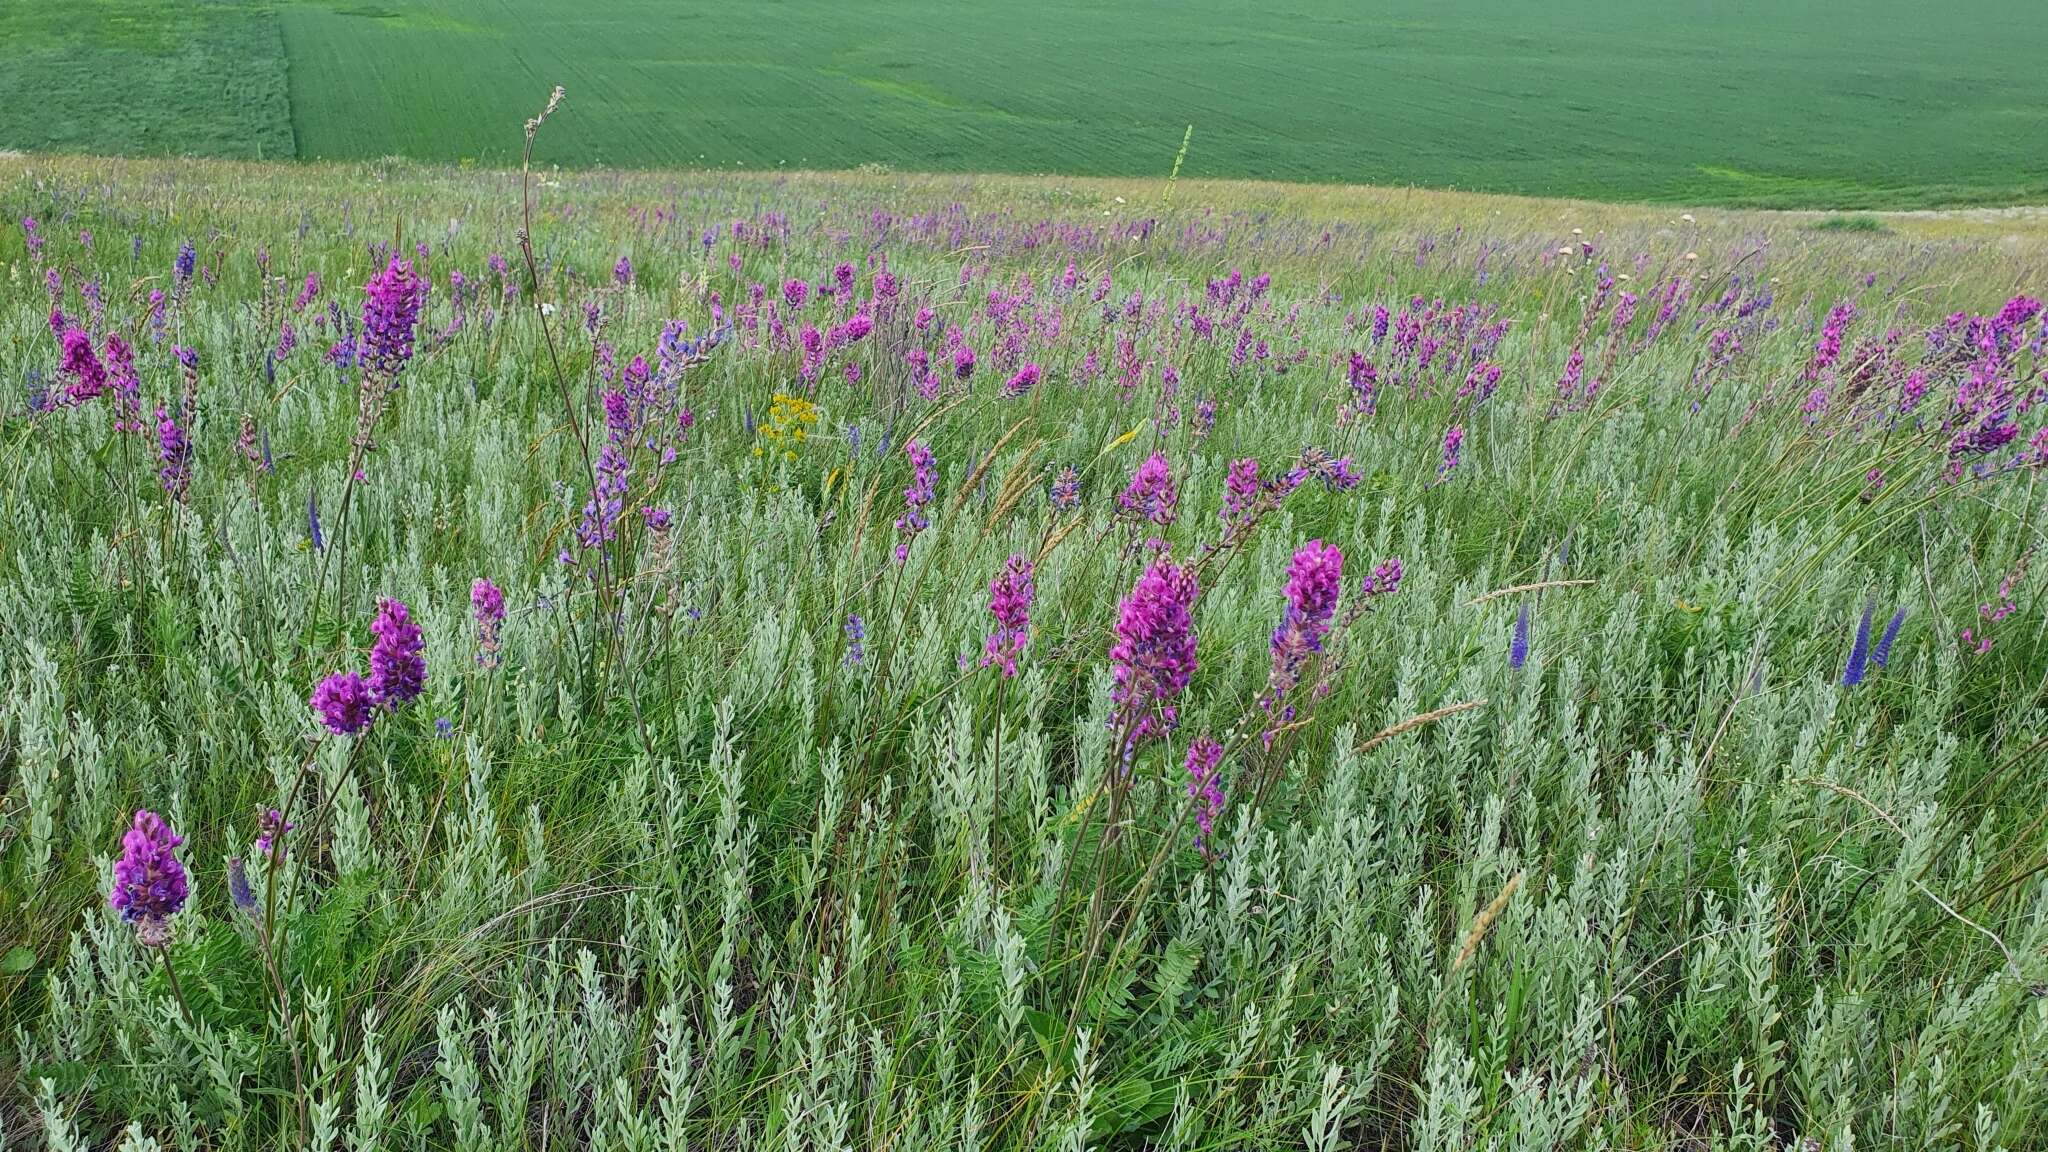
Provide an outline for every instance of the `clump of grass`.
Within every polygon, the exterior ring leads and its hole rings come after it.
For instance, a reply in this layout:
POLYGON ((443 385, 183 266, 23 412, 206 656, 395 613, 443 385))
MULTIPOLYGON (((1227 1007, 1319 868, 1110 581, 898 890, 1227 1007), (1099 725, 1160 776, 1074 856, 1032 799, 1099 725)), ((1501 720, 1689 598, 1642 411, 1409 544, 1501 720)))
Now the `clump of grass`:
POLYGON ((1809 225, 1810 230, 1820 232, 1874 234, 1882 234, 1890 231, 1880 218, 1866 214, 1838 214, 1828 216, 1809 225))

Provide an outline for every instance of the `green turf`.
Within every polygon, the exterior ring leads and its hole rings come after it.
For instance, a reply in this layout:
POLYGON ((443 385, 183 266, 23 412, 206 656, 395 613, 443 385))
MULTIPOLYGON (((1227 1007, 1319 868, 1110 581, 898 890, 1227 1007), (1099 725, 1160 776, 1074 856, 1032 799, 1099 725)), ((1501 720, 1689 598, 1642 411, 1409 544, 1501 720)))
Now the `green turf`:
POLYGON ((137 48, 115 33, 116 19, 168 10, 153 0, 103 0, 15 12, 0 25, 45 45, 8 73, 16 90, 48 88, 82 113, 47 119, 34 105, 0 110, 0 141, 15 147, 253 153, 295 135, 299 157, 516 160, 520 124, 556 82, 570 90, 562 128, 544 143, 546 160, 584 165, 844 168, 873 163, 911 170, 1163 174, 1191 122, 1190 176, 1446 186, 1544 195, 1796 207, 1876 208, 2042 200, 2048 193, 2048 30, 2027 0, 1964 0, 1943 6, 1937 43, 1922 5, 1872 0, 1851 13, 1820 0, 1675 5, 1609 0, 1554 0, 1536 11, 1513 0, 1288 0, 1277 6, 1210 0, 996 4, 980 0, 770 0, 738 6, 689 0, 280 0, 265 16, 235 4, 179 5, 180 19, 205 29, 137 48), (289 132, 274 99, 220 98, 223 78, 271 75, 270 49, 253 44, 274 17, 289 61, 289 132), (212 85, 166 81, 208 58, 212 85), (170 101, 121 98, 125 87, 173 87, 170 101))
POLYGON ((295 153, 286 88, 286 60, 274 11, 245 0, 64 0, 60 3, 0 2, 0 148, 258 158, 290 157, 295 153))

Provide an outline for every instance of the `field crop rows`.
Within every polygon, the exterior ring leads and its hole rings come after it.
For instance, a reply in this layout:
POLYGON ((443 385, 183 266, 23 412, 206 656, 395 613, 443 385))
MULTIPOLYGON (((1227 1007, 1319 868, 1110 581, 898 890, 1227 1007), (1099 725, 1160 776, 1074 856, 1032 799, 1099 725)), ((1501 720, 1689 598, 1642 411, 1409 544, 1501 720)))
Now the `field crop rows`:
POLYGON ((1190 125, 1186 173, 1208 177, 1446 187, 1580 198, 1839 209, 2048 202, 2048 81, 2036 64, 2048 47, 2048 29, 2021 0, 1961 0, 1945 7, 1935 48, 1923 5, 1892 0, 1861 4, 1854 20, 1820 0, 1741 6, 1559 0, 1534 19, 1509 0, 1401 0, 1369 6, 1331 0, 1253 7, 1216 0, 1114 4, 779 0, 733 7, 674 0, 275 0, 83 0, 0 11, 0 39, 12 53, 0 87, 0 148, 340 160, 391 157, 503 165, 516 160, 530 93, 561 82, 578 96, 541 159, 570 165, 764 170, 849 169, 1164 177, 1190 125))
POLYGON ((534 186, 533 265, 521 258, 518 176, 417 168, 0 160, 0 680, 0 1134, 7 1148, 1796 1148, 2038 1149, 2048 1137, 2048 850, 2040 539, 2042 238, 2023 221, 1887 221, 1876 234, 1792 218, 1202 184, 552 174, 534 186))

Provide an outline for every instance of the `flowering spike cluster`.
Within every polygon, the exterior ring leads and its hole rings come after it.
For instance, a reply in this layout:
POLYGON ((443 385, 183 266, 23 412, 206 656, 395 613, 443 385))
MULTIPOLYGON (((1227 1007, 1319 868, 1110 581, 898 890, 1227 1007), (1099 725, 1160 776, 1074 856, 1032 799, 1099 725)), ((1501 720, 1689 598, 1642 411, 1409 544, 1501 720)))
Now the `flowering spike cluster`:
POLYGON ((113 886, 109 896, 109 906, 120 912, 124 920, 135 925, 138 940, 149 947, 161 947, 169 942, 169 918, 181 910, 189 894, 186 871, 174 853, 184 842, 155 811, 138 810, 122 841, 122 853, 114 868, 113 886))
POLYGON ((1063 467, 1052 483, 1049 494, 1050 503, 1055 510, 1062 512, 1072 512, 1080 507, 1080 474, 1071 464, 1063 467))
POLYGON ((1008 558, 1003 570, 990 584, 989 612, 995 618, 996 627, 985 639, 982 667, 1000 664, 1004 678, 1013 678, 1017 672, 1016 660, 1028 644, 1030 631, 1029 613, 1035 596, 1034 565, 1023 556, 1014 554, 1008 558))
POLYGON ((1519 609, 1509 649, 1509 666, 1511 670, 1520 670, 1526 665, 1529 649, 1531 614, 1531 608, 1528 601, 1524 600, 1519 609))
POLYGON ((1027 362, 1019 368, 1017 372, 1006 381, 1003 387, 1003 395, 1014 398, 1021 397, 1028 394, 1038 383, 1041 375, 1038 364, 1027 362))
MULTIPOLYGON (((71 380, 66 393, 66 400, 73 405, 81 404, 97 397, 106 389, 108 382, 107 371, 94 350, 90 335, 78 327, 63 327, 60 336, 62 351, 59 370, 71 380)), ((52 326, 62 325, 62 315, 53 313, 52 326)))
POLYGON ((255 843, 255 854, 264 860, 281 859, 284 854, 284 837, 296 827, 286 819, 280 809, 268 808, 259 817, 258 824, 259 836, 255 843))
POLYGON ((935 457, 925 443, 912 439, 905 444, 904 451, 913 468, 912 482, 904 491, 905 511, 894 523, 901 538, 894 551, 895 559, 899 564, 906 561, 910 544, 930 524, 924 511, 934 498, 936 477, 935 457))
POLYGON ((416 325, 428 288, 426 280, 415 275, 410 264, 393 257, 387 266, 364 286, 366 297, 362 312, 362 330, 358 346, 359 362, 368 370, 389 379, 399 374, 413 356, 416 325))
POLYGON ((1893 646, 1907 615, 1908 609, 1902 605, 1894 613, 1887 624, 1872 654, 1872 661, 1880 669, 1887 668, 1893 646))
POLYGON ((423 638, 420 628, 411 620, 406 604, 394 599, 383 599, 370 628, 375 637, 370 654, 371 674, 367 684, 379 707, 391 711, 418 697, 424 689, 426 676, 423 638))
POLYGON ((1866 600, 1842 677, 1841 682, 1844 687, 1856 687, 1866 678, 1870 648, 1870 635, 1874 611, 1874 601, 1866 600))
MULTIPOLYGON (((1342 552, 1318 539, 1307 542, 1291 559, 1285 593, 1288 606, 1270 640, 1272 662, 1266 705, 1275 715, 1276 726, 1292 718, 1292 707, 1281 707, 1285 697, 1298 683, 1304 666, 1311 654, 1320 652, 1332 626, 1342 587, 1342 552)), ((1275 732, 1268 730, 1266 737, 1269 744, 1275 732)))
POLYGON ((188 438, 173 416, 160 405, 155 411, 158 434, 158 478, 165 492, 175 500, 182 502, 188 491, 190 480, 189 465, 191 450, 188 438))
POLYGON ((1458 466, 1461 459, 1461 450, 1465 435, 1463 424, 1455 424, 1447 431, 1443 440, 1442 457, 1437 474, 1438 482, 1444 481, 1458 466))
POLYGON ((488 578, 479 577, 474 580, 471 591, 471 602, 477 626, 477 663, 487 668, 495 667, 500 659, 502 625, 506 615, 503 592, 488 578))
POLYGON ((1200 831, 1194 843, 1206 855, 1211 855, 1216 820, 1222 813, 1228 798, 1221 784, 1221 766, 1224 750, 1217 742, 1205 736, 1191 742, 1186 755, 1185 766, 1188 775, 1187 794, 1193 803, 1193 815, 1200 831))
POLYGON ((1141 744, 1170 732, 1178 720, 1177 702, 1196 669, 1196 639, 1192 625, 1192 608, 1199 590, 1194 571, 1163 558, 1154 562, 1138 579, 1120 605, 1115 644, 1110 651, 1113 678, 1111 728, 1124 734, 1123 754, 1129 758, 1141 744))
POLYGON ((369 687, 359 674, 352 672, 337 672, 327 676, 317 685, 308 702, 321 724, 335 735, 354 736, 366 731, 374 720, 376 705, 369 687))
POLYGON ((1120 513, 1128 519, 1165 526, 1173 524, 1177 516, 1178 492, 1168 462, 1163 454, 1155 453, 1139 466, 1128 485, 1119 498, 1120 513))

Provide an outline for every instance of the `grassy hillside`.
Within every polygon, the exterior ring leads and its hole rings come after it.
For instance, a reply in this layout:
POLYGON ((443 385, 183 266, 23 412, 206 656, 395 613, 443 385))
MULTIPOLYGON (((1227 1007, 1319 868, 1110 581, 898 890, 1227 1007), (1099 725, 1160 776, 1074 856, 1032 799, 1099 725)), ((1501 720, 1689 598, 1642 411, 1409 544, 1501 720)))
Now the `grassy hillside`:
POLYGON ((1126 4, 772 0, 735 7, 690 0, 274 0, 93 0, 77 5, 14 5, 0 20, 9 42, 37 45, 8 69, 11 99, 0 104, 0 147, 276 157, 289 137, 300 159, 406 157, 502 164, 514 157, 531 94, 560 82, 572 93, 562 140, 548 142, 546 159, 574 165, 901 169, 1154 176, 1166 173, 1190 123, 1189 174, 1212 177, 1459 187, 1552 196, 1769 206, 1892 207, 2048 200, 2048 78, 2036 64, 2048 47, 2048 28, 2023 0, 1965 0, 1943 7, 1935 42, 1924 5, 1876 0, 1850 12, 1821 0, 1673 5, 1564 0, 1532 10, 1508 0, 1291 0, 1277 7, 1204 0, 1126 4), (290 107, 276 96, 281 41, 290 107))
POLYGON ((2023 213, 1859 217, 1701 212, 1355 189, 1055 179, 562 173, 536 184, 528 264, 516 177, 444 168, 4 159, 0 166, 0 931, 0 1137, 8 1148, 1087 1149, 2036 1149, 2048 1143, 2048 643, 2040 597, 2044 417, 2043 220, 2023 213))

